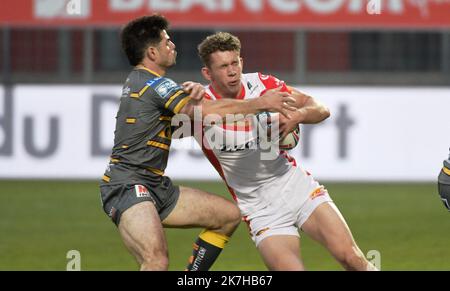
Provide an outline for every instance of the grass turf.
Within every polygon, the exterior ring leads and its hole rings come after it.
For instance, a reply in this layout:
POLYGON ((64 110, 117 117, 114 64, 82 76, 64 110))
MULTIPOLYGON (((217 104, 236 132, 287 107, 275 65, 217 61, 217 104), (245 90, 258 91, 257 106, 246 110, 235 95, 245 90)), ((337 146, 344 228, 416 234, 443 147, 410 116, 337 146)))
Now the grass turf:
MULTIPOLYGON (((81 252, 81 270, 136 270, 137 266, 134 260, 124 247, 114 226, 102 211, 96 182, 71 181, 0 181, 0 270, 65 270, 68 260, 65 254, 73 249, 81 252)), ((366 253, 370 250, 378 250, 381 254, 381 266, 383 270, 450 270, 450 253, 448 246, 450 239, 450 217, 438 198, 435 184, 408 184, 324 183, 347 221, 360 248, 366 253)), ((266 269, 247 233, 246 225, 242 223, 226 248, 213 267, 213 270, 262 270, 266 269)), ((170 270, 183 270, 191 253, 191 245, 201 229, 186 230, 176 229, 166 229, 170 258, 170 270)), ((309 270, 342 270, 324 248, 302 235, 302 254, 305 265, 309 270)), ((216 182, 179 182, 178 184, 195 187, 230 197, 222 183, 216 182)))

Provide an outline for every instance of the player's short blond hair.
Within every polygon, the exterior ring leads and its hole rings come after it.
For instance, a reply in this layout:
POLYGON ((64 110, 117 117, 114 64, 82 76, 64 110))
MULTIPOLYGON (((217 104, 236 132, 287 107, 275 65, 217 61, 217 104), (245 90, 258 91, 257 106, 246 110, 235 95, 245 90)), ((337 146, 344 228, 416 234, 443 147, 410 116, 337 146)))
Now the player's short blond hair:
POLYGON ((217 51, 235 51, 240 53, 241 48, 241 44, 239 39, 235 36, 229 33, 225 32, 218 32, 205 38, 198 46, 198 53, 200 58, 204 64, 209 67, 210 65, 210 55, 217 51))

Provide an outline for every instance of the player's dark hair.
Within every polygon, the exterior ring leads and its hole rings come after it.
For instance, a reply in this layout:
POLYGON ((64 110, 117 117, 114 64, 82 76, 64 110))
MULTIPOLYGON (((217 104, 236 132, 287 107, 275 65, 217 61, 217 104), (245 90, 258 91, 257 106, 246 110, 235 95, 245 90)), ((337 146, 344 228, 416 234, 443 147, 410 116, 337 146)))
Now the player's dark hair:
POLYGON ((120 36, 122 48, 126 55, 131 66, 136 66, 143 60, 145 51, 149 46, 158 44, 162 41, 161 32, 169 28, 169 23, 166 18, 155 13, 154 15, 141 17, 133 20, 126 24, 122 30, 120 36))
POLYGON ((235 51, 240 53, 241 48, 241 44, 239 39, 235 36, 229 33, 225 32, 219 32, 205 38, 198 46, 198 53, 200 58, 205 65, 209 67, 210 65, 210 55, 217 51, 235 51))

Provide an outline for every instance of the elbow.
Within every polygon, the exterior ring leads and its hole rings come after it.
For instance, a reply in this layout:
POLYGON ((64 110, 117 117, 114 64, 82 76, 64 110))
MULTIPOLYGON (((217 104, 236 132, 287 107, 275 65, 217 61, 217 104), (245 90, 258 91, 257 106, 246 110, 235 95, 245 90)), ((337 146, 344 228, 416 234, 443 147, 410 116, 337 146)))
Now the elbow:
POLYGON ((330 117, 331 115, 329 108, 325 107, 324 110, 324 119, 326 119, 330 117))
POLYGON ((322 121, 328 119, 331 115, 330 110, 326 107, 324 106, 321 111, 322 111, 322 121))

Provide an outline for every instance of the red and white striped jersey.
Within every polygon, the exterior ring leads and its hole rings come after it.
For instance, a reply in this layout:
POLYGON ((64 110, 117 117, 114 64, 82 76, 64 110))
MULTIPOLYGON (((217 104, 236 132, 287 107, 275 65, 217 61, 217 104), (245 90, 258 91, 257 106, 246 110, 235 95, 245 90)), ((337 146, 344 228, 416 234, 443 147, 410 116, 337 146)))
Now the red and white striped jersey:
MULTIPOLYGON (((264 158, 263 150, 259 147, 251 146, 258 142, 256 133, 253 129, 255 117, 229 125, 215 125, 203 127, 203 141, 202 148, 206 156, 222 177, 226 183, 235 200, 245 203, 245 201, 239 201, 246 195, 239 195, 239 193, 250 193, 269 182, 284 174, 295 165, 295 160, 287 155, 285 151, 279 151, 270 159, 264 158), (214 145, 210 144, 212 139, 205 137, 214 135, 214 145), (218 139, 220 144, 217 144, 218 139)), ((283 82, 272 76, 264 75, 260 73, 248 73, 241 76, 242 92, 238 99, 247 99, 256 98, 264 94, 267 90, 283 86, 283 90, 290 91, 283 82)), ((216 93, 212 87, 206 86, 206 98, 212 100, 217 100, 223 98, 216 93)))

